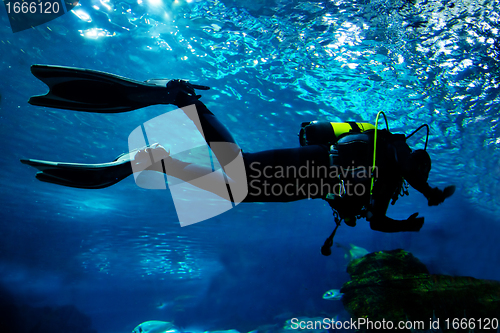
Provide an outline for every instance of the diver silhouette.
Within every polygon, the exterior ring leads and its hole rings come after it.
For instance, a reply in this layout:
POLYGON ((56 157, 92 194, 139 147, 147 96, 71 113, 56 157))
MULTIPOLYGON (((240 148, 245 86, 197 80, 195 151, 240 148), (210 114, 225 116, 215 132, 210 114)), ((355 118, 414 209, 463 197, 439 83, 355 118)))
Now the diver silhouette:
MULTIPOLYGON (((430 186, 427 181, 431 167, 431 160, 426 150, 429 131, 428 125, 423 125, 409 135, 390 133, 386 119, 386 129, 378 129, 378 117, 375 125, 354 122, 336 123, 314 121, 302 124, 299 135, 300 147, 269 150, 251 153, 242 151, 229 131, 202 102, 194 89, 206 90, 210 88, 179 80, 152 80, 141 82, 102 72, 66 67, 34 65, 32 69, 33 74, 46 83, 50 89, 47 95, 31 97, 30 104, 88 112, 109 113, 124 112, 155 104, 173 104, 180 108, 195 105, 196 113, 185 113, 197 126, 225 172, 227 184, 243 180, 249 191, 243 202, 286 202, 307 199, 325 199, 333 210, 336 224, 335 230, 325 243, 323 254, 327 256, 336 230, 342 220, 348 226, 355 226, 357 218, 366 218, 373 230, 388 232, 420 231, 425 219, 414 212, 407 220, 395 220, 385 216, 390 203, 394 204, 399 197, 408 194, 408 184, 425 196, 429 206, 438 205, 455 192, 455 186, 448 186, 443 190, 430 186), (428 130, 424 149, 412 150, 405 141, 424 126, 428 130), (225 167, 239 155, 243 157, 246 179, 236 179, 225 167), (229 143, 221 146, 212 143, 229 143)), ((98 164, 81 164, 52 162, 29 159, 21 161, 38 169, 37 178, 42 181, 73 187, 97 189, 112 185, 140 170, 155 170, 188 182, 212 173, 213 169, 177 159, 158 143, 120 156, 114 162, 98 164), (158 162, 147 166, 152 153, 158 162)), ((220 186, 211 186, 209 181, 197 186, 219 195, 220 186)))

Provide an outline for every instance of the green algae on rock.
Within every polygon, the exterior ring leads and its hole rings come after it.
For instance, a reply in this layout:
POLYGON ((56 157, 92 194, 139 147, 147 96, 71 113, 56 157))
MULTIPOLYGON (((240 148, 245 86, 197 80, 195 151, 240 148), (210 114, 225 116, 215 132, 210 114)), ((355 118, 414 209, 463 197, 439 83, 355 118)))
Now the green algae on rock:
MULTIPOLYGON (((476 279, 471 277, 439 275, 429 274, 427 267, 410 253, 403 250, 373 252, 348 264, 347 272, 351 275, 351 281, 345 283, 340 291, 344 294, 342 301, 345 308, 353 318, 366 318, 373 322, 382 320, 391 321, 396 325, 401 321, 420 321, 426 326, 419 329, 430 329, 430 322, 439 320, 440 328, 443 332, 455 332, 450 320, 463 318, 476 320, 498 318, 500 311, 500 282, 476 279)), ((368 327, 360 327, 359 332, 370 332, 368 327)), ((482 332, 477 326, 474 332, 482 332)))

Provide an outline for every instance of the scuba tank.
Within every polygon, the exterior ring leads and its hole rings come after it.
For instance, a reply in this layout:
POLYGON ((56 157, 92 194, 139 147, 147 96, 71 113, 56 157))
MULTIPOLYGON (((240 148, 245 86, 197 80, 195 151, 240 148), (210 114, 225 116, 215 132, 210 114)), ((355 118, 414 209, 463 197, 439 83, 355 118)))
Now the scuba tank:
MULTIPOLYGON (((369 123, 346 122, 336 123, 338 122, 315 121, 310 122, 303 122, 298 135, 300 146, 315 145, 326 145, 330 146, 336 144, 339 139, 348 134, 353 133, 361 133, 368 130, 376 130, 376 126, 369 123)), ((321 253, 326 256, 331 255, 331 247, 333 243, 333 239, 342 220, 348 225, 352 226, 356 226, 356 217, 354 216, 340 217, 338 212, 333 206, 333 198, 330 198, 328 194, 326 199, 332 208, 336 225, 336 226, 332 233, 326 240, 321 249, 321 253)))
POLYGON ((301 124, 301 128, 299 132, 299 140, 300 146, 314 145, 318 144, 331 145, 335 144, 341 137, 349 133, 360 133, 369 130, 375 129, 374 125, 368 123, 346 122, 341 123, 321 121, 313 121, 311 122, 304 122, 301 124))

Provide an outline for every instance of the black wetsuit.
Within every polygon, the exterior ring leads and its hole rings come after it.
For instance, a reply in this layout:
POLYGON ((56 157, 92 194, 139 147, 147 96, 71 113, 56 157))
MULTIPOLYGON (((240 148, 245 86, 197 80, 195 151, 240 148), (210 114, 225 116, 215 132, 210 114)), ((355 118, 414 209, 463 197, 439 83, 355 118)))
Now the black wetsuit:
MULTIPOLYGON (((324 179, 325 172, 312 172, 316 170, 324 171, 330 167, 329 150, 326 145, 314 145, 294 148, 268 150, 254 153, 242 152, 245 165, 248 185, 248 194, 243 202, 286 202, 312 198, 324 198, 327 193, 326 190, 333 187, 335 180, 324 179), (324 190, 320 190, 321 184, 324 190)), ((176 105, 180 107, 195 104, 200 122, 202 132, 207 142, 211 147, 221 166, 225 166, 236 158, 241 150, 229 131, 219 121, 215 116, 201 101, 194 99, 189 99, 176 105), (234 143, 234 149, 228 149, 227 145, 223 146, 221 151, 218 146, 209 144, 212 142, 225 142, 234 143)))
MULTIPOLYGON (((377 169, 371 170, 373 156, 373 130, 361 133, 346 135, 337 142, 337 151, 331 151, 327 145, 314 145, 285 149, 276 149, 252 153, 242 152, 247 175, 248 195, 243 202, 285 202, 311 198, 319 198, 326 199, 328 193, 333 193, 335 198, 329 201, 333 209, 337 210, 342 218, 354 216, 367 217, 372 229, 385 232, 418 231, 423 223, 423 218, 397 221, 385 216, 390 201, 398 195, 401 190, 404 178, 416 189, 425 194, 432 190, 425 179, 412 176, 408 161, 411 150, 406 143, 404 135, 393 134, 385 130, 378 130, 377 149, 377 169), (377 176, 370 204, 370 171, 377 176), (353 192, 347 192, 350 186, 353 192), (340 173, 341 178, 334 176, 340 173)), ((223 167, 236 158, 241 150, 229 131, 222 125, 211 111, 200 100, 184 97, 175 103, 180 107, 195 104, 203 133, 208 144, 212 142, 225 142, 234 143, 234 149, 219 149, 214 145, 210 147, 223 167)), ((187 164, 178 160, 176 163, 187 164)))
POLYGON ((429 198, 433 190, 427 183, 427 175, 420 175, 416 173, 410 162, 411 149, 406 143, 406 137, 402 134, 393 134, 386 130, 379 130, 377 140, 376 163, 375 169, 369 170, 373 164, 374 130, 369 130, 362 133, 345 135, 337 142, 334 154, 333 163, 340 166, 344 170, 349 168, 360 169, 359 177, 356 173, 347 172, 344 182, 354 189, 358 186, 366 190, 361 194, 357 191, 348 192, 342 197, 336 197, 328 203, 339 213, 340 218, 366 217, 372 229, 385 232, 418 231, 422 227, 423 218, 411 218, 407 220, 394 220, 386 216, 387 209, 391 201, 395 202, 405 191, 404 184, 405 179, 414 188, 429 198), (372 196, 370 196, 371 181, 370 177, 372 173, 375 179, 372 196), (366 169, 374 172, 368 173, 362 171, 366 169))

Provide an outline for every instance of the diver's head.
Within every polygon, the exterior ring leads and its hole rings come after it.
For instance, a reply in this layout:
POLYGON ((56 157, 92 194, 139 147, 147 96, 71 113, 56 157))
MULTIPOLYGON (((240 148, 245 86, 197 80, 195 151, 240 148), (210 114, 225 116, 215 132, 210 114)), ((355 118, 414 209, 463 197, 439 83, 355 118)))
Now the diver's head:
POLYGON ((423 149, 413 151, 410 155, 409 162, 409 170, 412 176, 422 181, 427 181, 431 167, 431 160, 429 154, 423 149))

